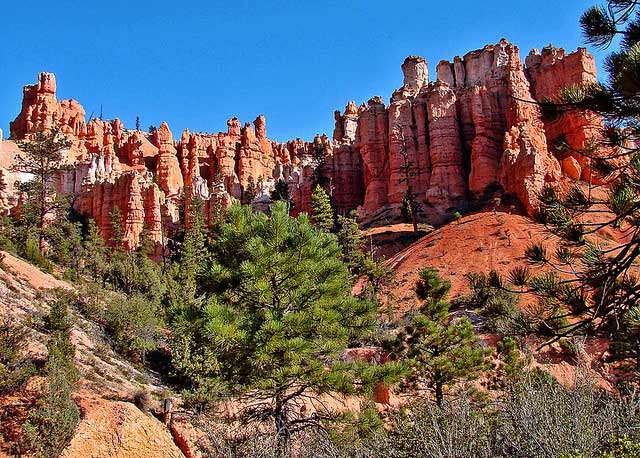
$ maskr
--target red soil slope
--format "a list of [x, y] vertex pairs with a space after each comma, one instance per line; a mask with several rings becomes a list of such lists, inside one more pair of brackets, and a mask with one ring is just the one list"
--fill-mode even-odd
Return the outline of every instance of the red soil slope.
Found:
[[535, 241], [552, 241], [552, 237], [543, 225], [537, 223], [528, 217], [500, 209], [496, 212], [488, 211], [471, 214], [444, 226], [422, 238], [389, 259], [386, 264], [395, 272], [395, 278], [389, 290], [399, 311], [414, 306], [414, 293], [413, 288], [418, 277], [417, 272], [424, 267], [428, 266], [436, 269], [442, 276], [452, 282], [451, 298], [467, 292], [468, 288], [465, 274], [475, 272], [487, 272], [493, 269], [501, 273], [508, 273], [514, 266], [523, 262], [524, 251], [529, 244]]

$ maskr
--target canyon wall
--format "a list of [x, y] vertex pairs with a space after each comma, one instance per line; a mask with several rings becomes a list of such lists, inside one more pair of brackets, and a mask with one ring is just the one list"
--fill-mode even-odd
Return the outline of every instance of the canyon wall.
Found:
[[[573, 113], [554, 120], [543, 120], [536, 101], [554, 97], [562, 87], [596, 81], [594, 58], [583, 49], [567, 55], [563, 50], [550, 47], [530, 53], [524, 66], [515, 45], [502, 41], [437, 64], [435, 81], [430, 82], [427, 61], [420, 56], [409, 56], [402, 65], [403, 85], [392, 94], [388, 106], [379, 95], [360, 105], [349, 101], [343, 113], [336, 111], [333, 138], [318, 135], [312, 142], [297, 139], [283, 143], [268, 140], [265, 116], [243, 125], [237, 118], [228, 119], [226, 132], [207, 133], [183, 131], [176, 140], [167, 123], [150, 133], [125, 128], [119, 120], [86, 119], [83, 107], [75, 100], [57, 100], [55, 75], [40, 73], [37, 84], [25, 86], [22, 110], [10, 126], [11, 139], [28, 140], [34, 132], [56, 127], [73, 142], [66, 155], [74, 170], [62, 174], [57, 181], [58, 191], [75, 194], [75, 209], [95, 219], [105, 239], [110, 237], [110, 215], [115, 207], [121, 210], [127, 248], [136, 248], [144, 231], [161, 252], [166, 232], [180, 224], [180, 205], [198, 195], [210, 213], [213, 199], [228, 205], [235, 200], [247, 203], [248, 188], [252, 188], [254, 207], [266, 209], [277, 180], [287, 181], [295, 214], [309, 209], [313, 184], [320, 174], [339, 214], [357, 208], [361, 220], [369, 225], [397, 220], [404, 195], [411, 192], [420, 202], [420, 220], [435, 223], [496, 189], [516, 195], [528, 213], [535, 213], [538, 193], [546, 183], [559, 182], [564, 174], [574, 179], [586, 179], [587, 165], [577, 152], [563, 154], [551, 147], [561, 137], [577, 150], [585, 146], [602, 125], [602, 120], [589, 113]], [[8, 174], [9, 155], [15, 154], [15, 143], [0, 140], [1, 173]]]

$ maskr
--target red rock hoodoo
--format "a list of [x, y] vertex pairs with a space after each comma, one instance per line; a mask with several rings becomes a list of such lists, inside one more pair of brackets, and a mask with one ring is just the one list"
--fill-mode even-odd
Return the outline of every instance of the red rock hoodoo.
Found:
[[[546, 183], [559, 181], [563, 173], [572, 179], [584, 179], [589, 173], [587, 162], [577, 154], [557, 153], [550, 146], [561, 136], [576, 150], [585, 146], [602, 125], [602, 120], [590, 113], [572, 113], [551, 121], [543, 120], [535, 102], [554, 96], [565, 86], [596, 81], [594, 59], [584, 48], [570, 54], [552, 47], [531, 51], [524, 66], [517, 47], [503, 39], [498, 43], [437, 64], [436, 81], [430, 82], [426, 59], [411, 55], [402, 63], [403, 85], [393, 93], [388, 105], [377, 95], [359, 106], [349, 101], [343, 113], [336, 111], [333, 138], [322, 135], [309, 142], [296, 139], [282, 144], [267, 139], [266, 118], [260, 114], [251, 125], [232, 117], [227, 123], [227, 132], [197, 133], [185, 130], [176, 142], [166, 122], [152, 133], [126, 129], [120, 121], [86, 120], [84, 108], [75, 100], [57, 101], [55, 75], [40, 73], [37, 84], [25, 86], [22, 110], [10, 127], [11, 139], [28, 139], [36, 130], [57, 127], [73, 142], [66, 155], [75, 168], [59, 177], [58, 190], [76, 194], [75, 209], [95, 219], [104, 237], [110, 237], [110, 214], [115, 207], [121, 209], [127, 248], [137, 247], [144, 230], [155, 243], [159, 254], [163, 247], [163, 231], [179, 223], [179, 200], [200, 196], [206, 207], [213, 194], [228, 205], [235, 199], [243, 200], [250, 181], [255, 185], [254, 205], [259, 208], [269, 203], [270, 193], [279, 179], [289, 183], [296, 213], [309, 209], [315, 167], [321, 167], [338, 213], [357, 208], [362, 221], [374, 224], [379, 219], [389, 220], [399, 216], [402, 199], [409, 187], [421, 203], [423, 221], [438, 222], [450, 212], [482, 196], [488, 190], [499, 189], [517, 196], [529, 213], [536, 211], [538, 193]], [[0, 140], [0, 157], [5, 143]]]

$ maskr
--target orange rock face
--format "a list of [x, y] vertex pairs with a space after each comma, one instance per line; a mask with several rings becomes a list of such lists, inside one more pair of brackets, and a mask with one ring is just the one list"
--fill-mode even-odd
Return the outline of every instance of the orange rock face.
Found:
[[[564, 174], [573, 179], [584, 179], [591, 174], [582, 156], [555, 153], [549, 145], [562, 135], [573, 148], [580, 149], [596, 134], [603, 121], [589, 113], [570, 113], [557, 120], [543, 120], [535, 102], [555, 95], [564, 86], [596, 81], [594, 58], [582, 49], [570, 54], [552, 47], [530, 53], [524, 66], [517, 47], [504, 40], [436, 65], [436, 81], [430, 83], [427, 60], [411, 55], [402, 63], [403, 85], [392, 94], [389, 105], [378, 95], [359, 107], [351, 100], [343, 112], [334, 112], [335, 127], [331, 141], [325, 134], [310, 142], [297, 139], [281, 144], [268, 139], [265, 116], [259, 115], [252, 124], [230, 118], [225, 132], [198, 133], [185, 130], [177, 143], [165, 122], [152, 134], [127, 129], [120, 121], [86, 120], [83, 107], [75, 100], [57, 101], [55, 76], [42, 72], [37, 84], [25, 86], [22, 110], [10, 127], [12, 139], [26, 139], [37, 130], [58, 127], [73, 142], [66, 155], [75, 170], [61, 174], [57, 181], [58, 191], [76, 194], [76, 209], [96, 220], [104, 237], [110, 237], [110, 214], [116, 206], [122, 211], [126, 246], [131, 249], [139, 245], [142, 232], [147, 232], [161, 254], [164, 231], [180, 224], [178, 210], [183, 199], [202, 198], [208, 213], [211, 196], [227, 205], [236, 200], [246, 201], [246, 190], [253, 181], [255, 208], [266, 208], [277, 180], [287, 181], [294, 203], [293, 214], [309, 210], [314, 181], [320, 174], [339, 214], [357, 208], [363, 221], [375, 224], [378, 217], [388, 221], [399, 216], [402, 199], [409, 189], [422, 204], [420, 218], [432, 224], [496, 187], [517, 196], [529, 213], [535, 213], [538, 193], [546, 183], [555, 182]], [[2, 160], [0, 172], [9, 177], [7, 160]], [[2, 203], [18, 201], [4, 192]]]
[[24, 86], [22, 110], [19, 116], [10, 125], [11, 138], [22, 139], [39, 130], [47, 130], [53, 127], [61, 127], [64, 132], [78, 136], [85, 132], [86, 128], [85, 113], [83, 108], [76, 100], [63, 100], [59, 102], [56, 99], [56, 82], [55, 75], [48, 73], [39, 73], [37, 84]]
[[89, 457], [104, 458], [110, 457], [127, 458], [184, 458], [184, 455], [174, 442], [170, 432], [155, 418], [142, 412], [131, 403], [97, 399], [81, 399], [80, 404], [83, 414], [82, 419], [78, 426], [71, 442], [60, 456], [64, 458]]
[[[531, 51], [526, 60], [527, 70], [531, 83], [532, 95], [537, 100], [549, 99], [553, 100], [564, 87], [593, 83], [597, 82], [595, 59], [583, 47], [574, 52], [566, 55], [563, 49], [550, 46], [545, 48], [540, 52], [535, 49]], [[582, 112], [572, 111], [563, 114], [556, 119], [545, 120], [544, 126], [548, 144], [551, 148], [557, 140], [563, 138], [573, 151], [584, 149], [591, 140], [599, 137], [603, 122], [601, 118], [593, 113], [586, 111]], [[589, 170], [587, 158], [574, 151], [569, 153], [560, 153], [560, 160], [570, 156], [577, 161], [580, 167], [582, 179], [589, 180]], [[575, 173], [575, 168], [568, 172]]]
[[[470, 200], [481, 197], [486, 191], [498, 187], [517, 196], [531, 215], [536, 209], [538, 192], [547, 183], [556, 181], [560, 176], [560, 165], [547, 146], [548, 133], [535, 102], [565, 84], [587, 82], [593, 73], [593, 58], [581, 50], [565, 59], [557, 58], [553, 64], [526, 69], [519, 56], [518, 48], [504, 40], [437, 65], [437, 81], [429, 82], [425, 59], [414, 56], [408, 57], [402, 65], [404, 86], [394, 92], [388, 109], [379, 97], [373, 98], [354, 115], [353, 104], [348, 105], [344, 115], [335, 112], [336, 126], [333, 139], [359, 153], [362, 161], [364, 193], [360, 209], [364, 219], [375, 219], [383, 208], [397, 216], [402, 198], [409, 188], [422, 204], [424, 219], [435, 223], [455, 207], [464, 207]], [[583, 146], [586, 136], [583, 119], [586, 114], [578, 114], [553, 127], [565, 130], [577, 146]], [[357, 122], [355, 137], [348, 136], [350, 122]], [[601, 125], [601, 121], [590, 117], [594, 125]]]

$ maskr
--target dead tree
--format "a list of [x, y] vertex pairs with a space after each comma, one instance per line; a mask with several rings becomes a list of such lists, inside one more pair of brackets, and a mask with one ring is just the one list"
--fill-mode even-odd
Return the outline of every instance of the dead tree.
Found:
[[417, 213], [419, 210], [419, 204], [413, 191], [412, 181], [413, 171], [413, 165], [409, 159], [409, 156], [407, 142], [404, 132], [403, 126], [396, 126], [396, 129], [400, 138], [401, 144], [400, 154], [403, 160], [403, 163], [400, 170], [403, 172], [403, 176], [400, 181], [400, 183], [406, 183], [407, 188], [404, 199], [408, 200], [411, 219], [414, 233], [418, 233], [417, 217]]

